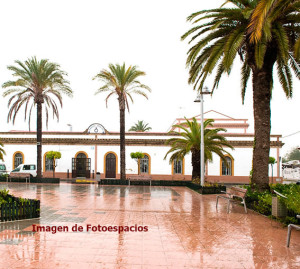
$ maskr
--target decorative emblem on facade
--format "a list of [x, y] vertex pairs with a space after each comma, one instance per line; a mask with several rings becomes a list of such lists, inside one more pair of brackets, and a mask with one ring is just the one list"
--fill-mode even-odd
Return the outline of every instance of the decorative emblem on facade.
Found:
[[92, 124], [86, 129], [84, 133], [102, 134], [103, 134], [107, 133], [106, 129], [100, 124], [98, 123], [94, 123]]

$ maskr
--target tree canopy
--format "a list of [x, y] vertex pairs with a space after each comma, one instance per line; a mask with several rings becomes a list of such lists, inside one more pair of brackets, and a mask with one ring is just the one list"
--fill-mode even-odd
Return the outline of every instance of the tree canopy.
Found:
[[152, 129], [149, 125], [148, 127], [149, 124], [148, 123], [144, 123], [144, 121], [143, 120], [139, 121], [138, 119], [138, 122], [129, 129], [129, 131], [142, 132], [150, 131]]
[[294, 160], [300, 160], [300, 153], [299, 146], [295, 146], [297, 147], [293, 147], [284, 157], [282, 161], [282, 162], [286, 162]]

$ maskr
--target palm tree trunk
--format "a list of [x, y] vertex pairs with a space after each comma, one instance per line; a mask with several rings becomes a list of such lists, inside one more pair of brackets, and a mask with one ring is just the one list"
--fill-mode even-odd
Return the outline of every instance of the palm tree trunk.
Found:
[[259, 70], [254, 70], [253, 75], [253, 97], [254, 119], [255, 138], [254, 142], [253, 153], [253, 169], [252, 182], [257, 186], [259, 190], [265, 190], [269, 189], [269, 179], [268, 175], [269, 163], [270, 139], [271, 119], [270, 120], [271, 114], [270, 104], [271, 96], [272, 70], [269, 65], [266, 69], [266, 66]]
[[37, 178], [41, 178], [42, 176], [42, 103], [38, 102], [37, 105]]
[[120, 117], [120, 179], [122, 180], [126, 180], [126, 170], [125, 143], [125, 101], [123, 97], [121, 95], [119, 98]]
[[192, 152], [192, 168], [193, 166], [192, 175], [192, 179], [194, 179], [199, 178], [200, 180], [200, 150], [193, 149]]

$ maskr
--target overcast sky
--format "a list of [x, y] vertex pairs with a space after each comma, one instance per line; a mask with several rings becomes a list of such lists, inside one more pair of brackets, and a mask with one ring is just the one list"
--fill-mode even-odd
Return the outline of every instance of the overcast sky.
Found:
[[[82, 131], [95, 122], [101, 123], [108, 131], [119, 131], [119, 113], [117, 99], [112, 97], [106, 109], [105, 100], [106, 94], [93, 95], [100, 84], [91, 78], [110, 63], [125, 63], [129, 65], [136, 65], [148, 74], [140, 80], [152, 88], [152, 92], [148, 100], [138, 96], [130, 107], [130, 113], [126, 115], [126, 130], [138, 120], [143, 120], [148, 123], [154, 131], [166, 131], [177, 117], [190, 117], [200, 114], [200, 104], [193, 102], [197, 95], [187, 83], [188, 72], [185, 66], [186, 56], [189, 45], [185, 42], [180, 41], [180, 36], [192, 26], [186, 22], [186, 17], [194, 11], [218, 7], [224, 2], [217, 0], [203, 1], [189, 0], [185, 1], [175, 0], [152, 1], [140, 0], [81, 1], [53, 0], [25, 0], [0, 2], [1, 47], [0, 54], [0, 84], [12, 78], [6, 67], [14, 63], [16, 59], [23, 61], [32, 56], [49, 59], [60, 64], [62, 69], [66, 71], [74, 93], [74, 98], [64, 97], [64, 107], [60, 111], [60, 121], [49, 119], [49, 130], [69, 131], [67, 124], [72, 124], [74, 131]], [[253, 132], [252, 88], [250, 82], [246, 97], [246, 103], [242, 105], [240, 91], [240, 64], [238, 60], [229, 78], [225, 76], [211, 99], [208, 95], [205, 100], [205, 111], [212, 109], [235, 118], [247, 118], [250, 124], [249, 132]], [[275, 75], [275, 85], [272, 101], [272, 134], [281, 134], [285, 136], [300, 130], [299, 115], [300, 93], [298, 80], [294, 80], [294, 97], [290, 100], [286, 99]], [[7, 99], [3, 99], [0, 95], [0, 131], [17, 130], [28, 130], [28, 124], [24, 121], [22, 112], [18, 117], [15, 125], [6, 122], [7, 114]], [[283, 153], [293, 146], [299, 145], [300, 133], [282, 140], [286, 144]], [[211, 87], [213, 81], [209, 79], [206, 86]], [[31, 129], [35, 130], [35, 124], [33, 120]]]

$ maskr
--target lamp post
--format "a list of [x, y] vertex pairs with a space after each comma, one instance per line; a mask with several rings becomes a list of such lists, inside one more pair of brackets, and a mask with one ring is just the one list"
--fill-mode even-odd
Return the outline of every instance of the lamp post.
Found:
[[200, 141], [201, 139], [200, 148], [200, 161], [201, 163], [200, 168], [201, 182], [201, 186], [204, 186], [204, 130], [203, 105], [203, 94], [211, 94], [211, 93], [206, 86], [202, 89], [205, 91], [201, 91], [194, 102], [200, 102], [201, 104], [201, 128]]
[[72, 124], [68, 124], [66, 125], [70, 128], [70, 132], [72, 132]]

